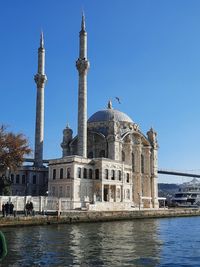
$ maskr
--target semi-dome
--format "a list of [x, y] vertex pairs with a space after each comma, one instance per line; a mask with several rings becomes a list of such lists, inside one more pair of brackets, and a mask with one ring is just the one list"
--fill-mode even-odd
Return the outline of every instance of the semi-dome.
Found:
[[122, 112], [112, 108], [112, 104], [111, 101], [109, 101], [108, 106], [108, 108], [103, 110], [98, 111], [91, 116], [88, 120], [89, 123], [93, 122], [110, 121], [128, 122], [129, 122], [133, 123], [132, 119], [126, 114]]

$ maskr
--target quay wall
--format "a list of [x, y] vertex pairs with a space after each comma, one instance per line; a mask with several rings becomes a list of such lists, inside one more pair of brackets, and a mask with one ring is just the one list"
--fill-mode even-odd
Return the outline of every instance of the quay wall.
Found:
[[17, 226], [27, 226], [40, 225], [63, 224], [75, 223], [88, 222], [104, 222], [108, 221], [129, 220], [137, 219], [154, 218], [181, 217], [192, 216], [200, 216], [200, 209], [160, 209], [158, 210], [153, 210], [117, 211], [98, 211], [100, 212], [94, 211], [70, 211], [63, 214], [59, 216], [55, 215], [42, 215], [30, 216], [26, 217], [22, 215], [14, 217], [0, 217], [0, 227]]

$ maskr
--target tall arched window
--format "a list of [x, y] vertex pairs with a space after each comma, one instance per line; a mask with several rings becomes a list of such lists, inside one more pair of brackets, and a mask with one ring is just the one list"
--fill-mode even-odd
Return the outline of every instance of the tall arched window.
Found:
[[22, 184], [25, 184], [26, 182], [26, 178], [25, 180], [26, 176], [24, 175], [22, 175]]
[[83, 178], [87, 179], [85, 178], [87, 178], [87, 170], [88, 169], [84, 168], [83, 173]]
[[20, 182], [20, 175], [18, 173], [16, 176], [16, 184], [19, 184]]
[[118, 170], [118, 178], [120, 182], [121, 180], [121, 170]]
[[92, 179], [93, 177], [93, 170], [91, 169], [89, 169], [89, 179]]
[[144, 155], [141, 155], [141, 173], [144, 173]]
[[111, 180], [115, 180], [115, 170], [111, 170]]
[[125, 159], [125, 153], [126, 152], [122, 151], [122, 160], [124, 163]]
[[63, 179], [63, 168], [61, 168], [60, 171], [60, 179]]
[[31, 178], [33, 178], [32, 183], [35, 184], [36, 184], [36, 175], [32, 175], [34, 176]]
[[95, 169], [95, 179], [99, 179], [99, 169]]
[[135, 156], [133, 152], [132, 155], [132, 172], [135, 172]]
[[53, 177], [51, 178], [56, 179], [56, 169], [53, 169], [53, 176], [52, 174]]
[[67, 178], [69, 179], [71, 175], [71, 168], [67, 168]]
[[14, 182], [14, 174], [11, 174], [11, 181]]
[[126, 182], [129, 183], [130, 181], [130, 177], [128, 172], [126, 175]]
[[81, 168], [79, 166], [77, 170], [78, 171], [77, 175], [78, 173], [78, 178], [81, 178]]

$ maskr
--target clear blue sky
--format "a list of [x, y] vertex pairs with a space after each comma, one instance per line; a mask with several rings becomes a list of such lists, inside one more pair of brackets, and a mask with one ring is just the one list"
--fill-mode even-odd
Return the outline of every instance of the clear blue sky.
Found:
[[[200, 77], [200, 1], [196, 0], [143, 0], [139, 1], [129, 0], [89, 0], [85, 1], [61, 0], [17, 0], [9, 0], [0, 2], [0, 33], [1, 37], [0, 48], [0, 89], [1, 93], [0, 122], [10, 126], [9, 129], [18, 132], [22, 132], [29, 138], [32, 149], [34, 146], [36, 88], [33, 78], [37, 71], [37, 52], [41, 27], [44, 31], [46, 54], [46, 72], [48, 79], [45, 90], [45, 135], [44, 158], [55, 158], [61, 156], [62, 131], [68, 122], [76, 134], [77, 122], [77, 96], [78, 78], [75, 62], [78, 57], [78, 41], [82, 8], [85, 12], [88, 37], [88, 56], [91, 66], [88, 76], [88, 116], [105, 107], [108, 99], [116, 96], [120, 97], [122, 104], [113, 103], [114, 107], [126, 113], [139, 125], [141, 129], [145, 134], [152, 125], [158, 133], [159, 148], [159, 168], [182, 170], [196, 170], [200, 172]], [[163, 177], [159, 180], [171, 182], [178, 180], [171, 177]]]

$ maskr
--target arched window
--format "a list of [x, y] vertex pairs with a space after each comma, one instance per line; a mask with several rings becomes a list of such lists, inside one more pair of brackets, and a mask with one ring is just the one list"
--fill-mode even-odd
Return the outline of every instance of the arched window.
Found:
[[89, 179], [92, 179], [93, 177], [93, 173], [92, 169], [89, 169]]
[[121, 170], [118, 170], [118, 178], [120, 182], [121, 180]]
[[126, 152], [122, 151], [122, 160], [124, 163], [125, 159], [125, 153]]
[[88, 169], [84, 168], [83, 173], [83, 178], [87, 179], [85, 178], [87, 178], [87, 170]]
[[82, 168], [78, 167], [78, 178], [81, 178], [81, 169]]
[[20, 182], [20, 175], [18, 173], [16, 176], [16, 184], [19, 184]]
[[25, 177], [26, 179], [25, 175], [22, 175], [22, 184], [25, 184], [26, 183], [25, 179], [26, 181]]
[[111, 180], [115, 180], [115, 170], [112, 170], [111, 173]]
[[129, 173], [127, 173], [126, 176], [126, 182], [129, 183], [130, 179]]
[[100, 157], [104, 157], [105, 159], [105, 150], [101, 150], [99, 156]]
[[135, 172], [135, 156], [133, 152], [132, 155], [132, 172]]
[[71, 177], [71, 168], [67, 168], [67, 178], [70, 179]]
[[91, 150], [88, 154], [88, 158], [93, 158], [93, 152]]
[[32, 183], [35, 184], [36, 184], [36, 175], [32, 175], [34, 176], [31, 178], [33, 178]]
[[11, 174], [11, 181], [14, 182], [14, 174]]
[[53, 169], [53, 179], [56, 179], [56, 169]]
[[95, 179], [99, 179], [99, 169], [95, 169]]
[[60, 179], [63, 179], [63, 168], [61, 168], [60, 171]]
[[108, 169], [105, 169], [105, 179], [108, 179], [109, 177], [109, 173]]
[[141, 155], [141, 173], [144, 173], [144, 157], [145, 156]]

